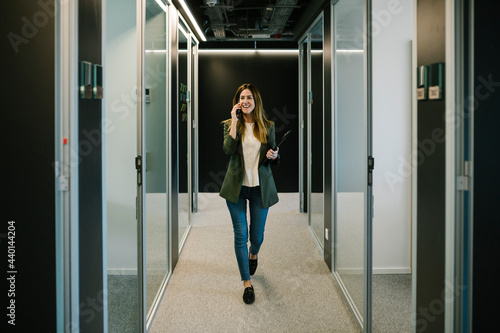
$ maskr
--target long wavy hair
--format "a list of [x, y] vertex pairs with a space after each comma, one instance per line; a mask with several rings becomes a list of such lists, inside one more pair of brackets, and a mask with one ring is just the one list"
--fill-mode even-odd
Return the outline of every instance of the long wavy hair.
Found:
[[[267, 136], [269, 128], [274, 125], [273, 121], [267, 119], [267, 116], [263, 107], [262, 99], [259, 91], [257, 87], [253, 84], [249, 83], [245, 83], [238, 88], [234, 96], [233, 101], [233, 106], [239, 102], [241, 92], [246, 89], [250, 90], [253, 96], [255, 107], [253, 111], [253, 115], [255, 123], [253, 128], [254, 136], [262, 143], [267, 143]], [[240, 120], [237, 125], [237, 131], [241, 138], [244, 139], [246, 126], [244, 125], [244, 121]], [[230, 126], [233, 119], [228, 119], [222, 122]]]

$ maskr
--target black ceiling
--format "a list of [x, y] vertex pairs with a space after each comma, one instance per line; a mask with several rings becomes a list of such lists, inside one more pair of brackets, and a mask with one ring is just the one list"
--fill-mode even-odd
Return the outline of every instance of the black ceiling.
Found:
[[298, 40], [312, 20], [320, 13], [321, 8], [331, 1], [315, 0], [300, 1], [296, 0], [255, 0], [251, 1], [235, 0], [211, 0], [213, 6], [209, 6], [206, 0], [184, 0], [189, 8], [208, 41], [202, 44], [212, 47], [218, 45], [222, 47], [229, 47], [233, 45], [253, 44], [258, 42], [259, 44], [292, 45], [296, 46]]

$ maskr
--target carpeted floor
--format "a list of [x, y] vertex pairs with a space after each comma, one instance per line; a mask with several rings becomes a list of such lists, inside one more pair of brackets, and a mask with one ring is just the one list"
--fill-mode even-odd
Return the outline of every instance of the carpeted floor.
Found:
[[265, 240], [259, 255], [259, 267], [252, 280], [256, 294], [256, 302], [250, 306], [242, 302], [243, 285], [240, 279], [233, 247], [233, 233], [230, 218], [224, 201], [216, 194], [199, 194], [200, 213], [195, 214], [192, 229], [149, 332], [155, 333], [164, 332], [359, 332], [358, 328], [342, 299], [340, 293], [307, 228], [307, 215], [298, 212], [298, 195], [280, 193], [281, 201], [270, 209], [265, 234]]
[[[242, 300], [243, 287], [240, 279], [233, 247], [233, 232], [225, 201], [216, 194], [199, 194], [200, 213], [193, 214], [193, 226], [149, 332], [359, 332], [358, 328], [345, 304], [335, 283], [307, 227], [307, 214], [298, 213], [298, 195], [282, 193], [280, 203], [270, 209], [265, 235], [265, 240], [259, 255], [259, 267], [252, 280], [256, 291], [256, 302], [252, 305], [245, 305]], [[373, 332], [388, 333], [411, 332], [411, 275], [373, 275]], [[118, 333], [137, 332], [137, 298], [137, 276], [109, 276], [109, 331]], [[362, 275], [343, 275], [344, 284], [362, 285]], [[357, 288], [350, 288], [353, 299], [362, 299], [362, 290], [356, 293]], [[148, 288], [148, 299], [153, 300], [155, 292]], [[154, 282], [148, 275], [148, 283], [151, 287], [161, 281]]]

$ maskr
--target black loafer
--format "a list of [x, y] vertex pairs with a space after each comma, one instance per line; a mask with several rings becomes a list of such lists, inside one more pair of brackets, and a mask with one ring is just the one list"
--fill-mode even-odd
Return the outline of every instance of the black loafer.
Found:
[[251, 276], [254, 275], [255, 272], [257, 268], [258, 264], [258, 258], [254, 259], [249, 259], [249, 272]]
[[255, 299], [255, 295], [253, 286], [251, 286], [244, 289], [243, 300], [246, 304], [250, 304], [254, 303]]

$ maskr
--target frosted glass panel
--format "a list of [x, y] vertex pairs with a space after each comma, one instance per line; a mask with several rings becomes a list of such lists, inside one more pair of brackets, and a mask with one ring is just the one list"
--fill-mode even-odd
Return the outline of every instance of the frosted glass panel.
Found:
[[365, 97], [363, 34], [363, 0], [340, 0], [334, 7], [335, 59], [335, 114], [336, 118], [335, 135], [336, 140], [335, 159], [336, 166], [335, 187], [335, 264], [334, 268], [339, 277], [353, 309], [358, 314], [357, 319], [363, 318], [364, 304], [363, 294], [365, 277], [364, 255], [365, 251], [365, 238], [364, 223], [366, 219], [366, 140]]
[[318, 241], [322, 248], [324, 244], [324, 218], [323, 169], [324, 161], [323, 157], [324, 153], [324, 133], [323, 90], [323, 21], [321, 18], [310, 31], [309, 36], [310, 44], [309, 65], [310, 69], [309, 76], [312, 101], [309, 108], [309, 124], [308, 129], [310, 133], [309, 157], [310, 161], [310, 172], [309, 187], [310, 191], [309, 202], [309, 220], [310, 226]]
[[166, 165], [167, 127], [166, 123], [167, 117], [167, 95], [166, 64], [167, 58], [166, 24], [167, 16], [163, 9], [155, 2], [146, 2], [146, 16], [144, 41], [145, 47], [144, 59], [145, 73], [144, 79], [146, 92], [144, 119], [144, 126], [145, 154], [144, 158], [145, 176], [145, 195], [144, 199], [145, 221], [145, 231], [146, 275], [146, 305], [149, 318], [152, 313], [154, 302], [158, 298], [161, 287], [169, 271], [167, 202], [167, 170]]

